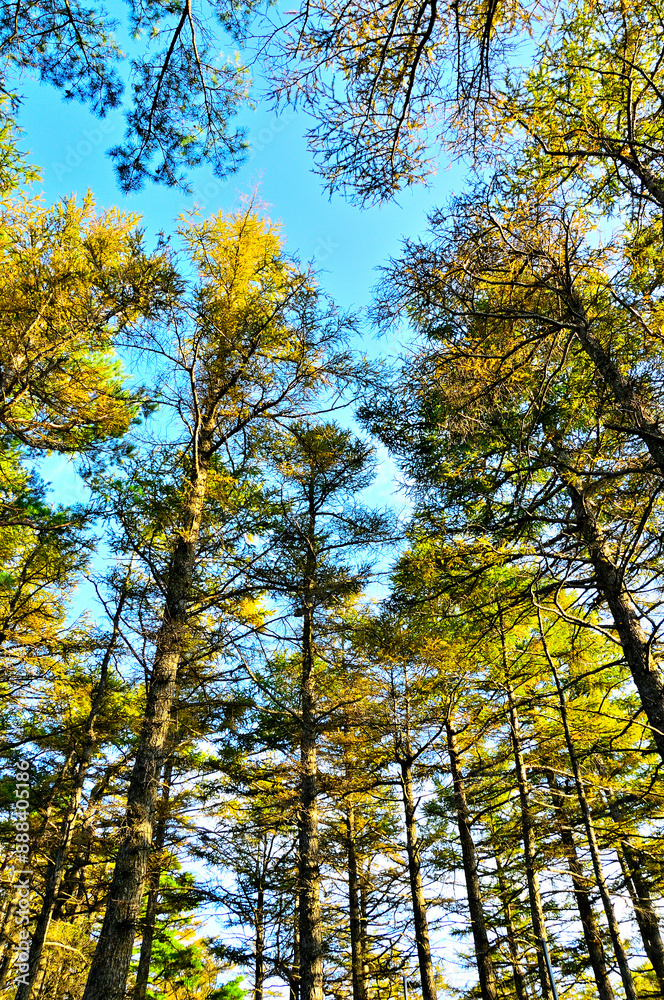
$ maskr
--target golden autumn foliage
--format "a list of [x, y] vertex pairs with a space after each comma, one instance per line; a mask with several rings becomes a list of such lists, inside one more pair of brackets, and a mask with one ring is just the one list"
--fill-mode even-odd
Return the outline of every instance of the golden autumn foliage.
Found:
[[88, 448], [96, 439], [123, 434], [138, 411], [142, 394], [127, 391], [123, 371], [114, 351], [114, 339], [157, 309], [160, 298], [171, 282], [171, 271], [163, 255], [145, 253], [137, 218], [113, 209], [97, 214], [91, 194], [80, 203], [66, 199], [49, 208], [37, 199], [14, 195], [0, 202], [0, 336], [4, 345], [0, 370], [0, 421], [5, 433], [27, 447], [75, 452]]

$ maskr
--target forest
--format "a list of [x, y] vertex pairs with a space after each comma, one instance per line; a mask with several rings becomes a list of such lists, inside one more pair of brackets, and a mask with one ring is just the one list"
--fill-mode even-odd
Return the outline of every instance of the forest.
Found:
[[[0, 6], [0, 987], [10, 1000], [648, 1000], [664, 996], [664, 668], [661, 637], [664, 612], [664, 3], [656, 0], [304, 0], [293, 10], [253, 0], [6, 0]], [[127, 201], [139, 189], [187, 189], [204, 165], [221, 180], [233, 176], [252, 148], [242, 117], [255, 89], [304, 125], [321, 196], [367, 209], [389, 205], [455, 162], [463, 185], [429, 212], [425, 230], [379, 260], [369, 313], [342, 309], [325, 290], [325, 275], [288, 248], [288, 233], [254, 190], [228, 209], [183, 215], [153, 239]], [[93, 193], [46, 198], [19, 125], [36, 79], [100, 118], [121, 110], [126, 133], [110, 152], [118, 205], [100, 208]], [[53, 458], [66, 457], [85, 499], [68, 500]], [[397, 470], [393, 489], [376, 476], [385, 459]]]

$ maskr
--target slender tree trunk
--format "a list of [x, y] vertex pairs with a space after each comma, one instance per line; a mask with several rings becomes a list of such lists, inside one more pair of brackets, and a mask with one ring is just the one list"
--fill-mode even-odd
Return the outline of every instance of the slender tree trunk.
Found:
[[543, 631], [542, 633], [545, 650], [553, 675], [558, 695], [567, 748], [573, 771], [578, 799], [581, 809], [597, 885], [601, 896], [615, 954], [627, 1000], [637, 1000], [637, 995], [620, 934], [620, 930], [615, 914], [603, 871], [590, 808], [585, 794], [585, 790], [569, 726], [565, 695], [554, 664], [549, 654]]
[[542, 941], [546, 939], [546, 927], [536, 866], [536, 853], [533, 821], [530, 806], [530, 788], [522, 750], [519, 720], [511, 684], [506, 681], [511, 729], [511, 736], [520, 804], [526, 873], [531, 914], [537, 957], [539, 979], [543, 1000], [552, 1000], [552, 996]]
[[456, 741], [456, 735], [448, 718], [446, 722], [447, 746], [453, 783], [454, 797], [462, 854], [470, 917], [481, 992], [483, 1000], [497, 1000], [497, 986], [485, 921], [478, 872], [477, 858], [470, 828], [470, 819], [464, 783]]
[[362, 866], [361, 858], [358, 858], [358, 881], [360, 916], [360, 941], [362, 962], [363, 980], [365, 984], [365, 988], [368, 990], [367, 984], [369, 979], [369, 963], [368, 958], [369, 954], [368, 915], [367, 876]]
[[[2, 957], [0, 961], [0, 989], [3, 988], [5, 977], [9, 962], [13, 952], [13, 942], [10, 942], [8, 935], [8, 927], [12, 917], [14, 906], [18, 898], [15, 883], [9, 880], [14, 877], [11, 871], [7, 880], [3, 879], [3, 893], [0, 902], [0, 946], [2, 950]], [[7, 852], [3, 860], [2, 868], [3, 874], [8, 865], [11, 854]]]
[[295, 897], [294, 906], [293, 939], [293, 953], [292, 974], [289, 983], [289, 1000], [299, 1000], [300, 964], [300, 941], [299, 918], [299, 895]]
[[545, 771], [556, 816], [558, 829], [572, 879], [573, 889], [586, 944], [597, 987], [599, 1000], [614, 1000], [614, 994], [607, 971], [605, 955], [597, 922], [591, 903], [588, 888], [588, 880], [584, 874], [577, 852], [572, 829], [569, 823], [565, 807], [564, 797], [555, 782], [554, 775], [549, 771]]
[[364, 971], [364, 960], [362, 943], [360, 901], [359, 897], [358, 869], [355, 838], [355, 814], [353, 802], [349, 798], [346, 808], [346, 834], [348, 870], [348, 883], [352, 972], [353, 1000], [367, 1000], [367, 995]]
[[624, 838], [621, 842], [619, 856], [626, 883], [632, 899], [636, 919], [646, 954], [653, 968], [663, 997], [664, 997], [664, 948], [657, 914], [654, 908], [649, 888], [641, 872], [641, 867], [638, 860], [638, 853], [628, 839]]
[[4, 856], [0, 865], [0, 883], [4, 888], [1, 900], [0, 898], [0, 941], [2, 938], [2, 929], [4, 925], [4, 919], [6, 910], [9, 904], [10, 896], [8, 890], [11, 886], [12, 873], [8, 871], [11, 854], [8, 850]]
[[6, 946], [0, 961], [0, 989], [3, 989], [7, 978], [11, 963], [14, 942], [6, 938]]
[[[307, 566], [307, 572], [303, 628], [301, 696], [301, 781], [299, 862], [300, 888], [299, 914], [300, 940], [300, 1000], [323, 1000], [322, 961], [322, 937], [320, 903], [319, 843], [318, 824], [317, 729], [313, 634], [313, 593], [315, 566]], [[313, 527], [308, 536], [313, 539]]]
[[264, 975], [264, 881], [263, 872], [261, 871], [258, 888], [257, 895], [255, 922], [255, 951], [254, 974], [254, 1000], [263, 1000], [264, 990], [263, 985], [265, 976]]
[[437, 1000], [437, 996], [429, 937], [426, 906], [421, 871], [421, 863], [415, 815], [412, 773], [412, 760], [409, 754], [399, 759], [401, 774], [401, 784], [405, 818], [408, 863], [415, 932], [422, 990], [422, 1000]]
[[[123, 838], [117, 856], [104, 919], [82, 1000], [124, 1000], [133, 947], [139, 923], [151, 847], [160, 773], [169, 727], [179, 665], [186, 634], [189, 599], [206, 493], [209, 462], [201, 457], [191, 482], [191, 491], [184, 518], [186, 528], [176, 541], [168, 575], [163, 621], [157, 635], [155, 656], [147, 694], [144, 720], [137, 747], [135, 761], [129, 786]], [[201, 447], [199, 455], [209, 455], [208, 449]], [[212, 431], [208, 429], [205, 441], [208, 445]]]
[[95, 810], [106, 792], [111, 777], [121, 769], [123, 761], [117, 761], [106, 768], [93, 787], [88, 797], [86, 806], [79, 819], [76, 853], [69, 863], [67, 873], [63, 878], [53, 911], [53, 919], [58, 920], [77, 915], [77, 909], [72, 913], [67, 911], [67, 901], [71, 902], [76, 884], [76, 905], [81, 905], [86, 893], [86, 870], [90, 863], [94, 831]]
[[[2, 937], [5, 947], [0, 966], [0, 989], [4, 988], [11, 966], [15, 951], [15, 946], [18, 939], [9, 933], [8, 928], [12, 922], [19, 900], [19, 889], [14, 886], [10, 886], [9, 896], [4, 916], [2, 928]], [[10, 892], [13, 887], [14, 891]]]
[[652, 659], [650, 639], [640, 623], [640, 614], [624, 583], [623, 573], [612, 559], [606, 539], [596, 520], [594, 512], [588, 499], [570, 480], [567, 474], [559, 470], [571, 500], [579, 532], [585, 544], [594, 572], [597, 589], [606, 602], [611, 612], [627, 664], [631, 673], [650, 727], [655, 744], [660, 755], [664, 761], [664, 679], [658, 666]]
[[108, 670], [119, 636], [121, 618], [126, 600], [128, 577], [119, 597], [113, 620], [112, 633], [101, 663], [99, 677], [85, 729], [81, 754], [74, 777], [74, 782], [69, 801], [61, 823], [59, 843], [53, 858], [49, 861], [42, 904], [31, 940], [28, 960], [29, 970], [27, 983], [21, 983], [17, 989], [16, 1000], [29, 1000], [39, 972], [43, 951], [74, 834], [85, 782], [96, 744], [95, 724], [103, 705], [107, 688]]
[[496, 847], [494, 854], [499, 890], [499, 895], [502, 906], [511, 964], [513, 972], [516, 1000], [528, 1000], [528, 993], [517, 940], [517, 936], [513, 918], [509, 891], [499, 851]]
[[36, 997], [41, 997], [42, 992], [47, 975], [48, 967], [48, 963], [42, 963], [38, 977], [35, 983], [34, 990]]
[[75, 828], [76, 819], [79, 811], [86, 776], [91, 757], [92, 745], [89, 746], [90, 753], [84, 751], [84, 756], [75, 775], [74, 784], [69, 802], [59, 830], [60, 841], [54, 856], [48, 863], [43, 901], [31, 941], [28, 959], [29, 969], [27, 983], [20, 983], [16, 993], [16, 1000], [28, 1000], [32, 993], [40, 968], [47, 934], [51, 921], [67, 860]]
[[153, 864], [148, 877], [148, 891], [145, 916], [143, 926], [140, 954], [136, 977], [136, 982], [133, 996], [135, 1000], [145, 1000], [149, 983], [151, 959], [155, 932], [159, 898], [159, 888], [162, 869], [162, 855], [165, 844], [173, 767], [173, 756], [171, 755], [166, 762], [162, 782], [162, 794], [158, 810], [158, 818], [155, 830], [152, 853]]
[[[656, 975], [662, 996], [664, 996], [664, 945], [661, 934], [658, 916], [653, 906], [649, 888], [641, 873], [641, 866], [638, 860], [638, 853], [627, 837], [623, 837], [616, 849], [625, 884], [634, 908], [634, 913], [646, 953]], [[615, 803], [605, 795], [603, 797], [610, 815], [616, 824], [620, 824], [620, 815]]]
[[42, 808], [41, 821], [39, 828], [31, 839], [31, 852], [38, 850], [41, 846], [45, 833], [49, 826], [51, 816], [56, 799], [60, 799], [69, 771], [76, 756], [75, 748], [71, 748], [68, 752], [62, 765], [49, 790], [47, 798]]

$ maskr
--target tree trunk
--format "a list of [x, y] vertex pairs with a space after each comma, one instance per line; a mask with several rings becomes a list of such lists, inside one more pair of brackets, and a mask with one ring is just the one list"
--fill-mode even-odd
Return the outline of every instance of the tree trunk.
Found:
[[30, 848], [32, 853], [40, 849], [47, 829], [51, 824], [51, 816], [55, 802], [61, 798], [63, 787], [68, 777], [68, 773], [76, 755], [74, 748], [68, 750], [67, 755], [61, 767], [50, 788], [41, 812], [41, 822], [39, 828], [31, 838]]
[[48, 864], [42, 904], [31, 940], [28, 960], [29, 970], [27, 983], [21, 983], [17, 989], [16, 1000], [29, 1000], [39, 972], [45, 943], [70, 850], [83, 792], [85, 781], [96, 745], [95, 723], [103, 705], [106, 692], [109, 666], [119, 636], [121, 616], [126, 602], [128, 577], [119, 597], [113, 620], [113, 629], [100, 668], [99, 679], [84, 732], [82, 751], [74, 777], [74, 782], [69, 802], [60, 826], [60, 840], [54, 856]]
[[[625, 431], [631, 430], [634, 435], [642, 439], [651, 457], [660, 470], [664, 475], [664, 437], [661, 432], [661, 426], [653, 411], [647, 406], [635, 388], [631, 379], [623, 377], [619, 367], [612, 355], [593, 334], [586, 310], [578, 295], [573, 290], [568, 300], [572, 311], [578, 321], [574, 328], [577, 337], [584, 350], [593, 363], [602, 380], [614, 397], [620, 413], [626, 422]], [[664, 189], [659, 185], [656, 196], [664, 208]], [[654, 193], [655, 189], [649, 186], [650, 192]]]
[[450, 764], [450, 770], [453, 781], [454, 798], [461, 846], [470, 917], [481, 992], [483, 1000], [497, 1000], [497, 986], [484, 915], [476, 854], [470, 828], [470, 820], [465, 789], [456, 742], [456, 735], [448, 718], [446, 722], [447, 745]]
[[300, 947], [300, 1000], [323, 1000], [322, 963], [322, 938], [320, 900], [318, 809], [316, 689], [315, 684], [313, 637], [313, 606], [312, 595], [315, 569], [309, 566], [307, 574], [303, 628], [301, 696], [301, 774], [299, 864], [300, 888], [299, 913]]
[[542, 633], [545, 650], [553, 675], [558, 695], [566, 743], [574, 775], [577, 795], [581, 809], [597, 885], [601, 896], [615, 954], [627, 1000], [638, 1000], [632, 976], [622, 942], [619, 928], [602, 868], [600, 856], [590, 809], [586, 796], [579, 765], [569, 727], [565, 696], [554, 663], [550, 656]]
[[494, 849], [494, 854], [499, 890], [499, 895], [503, 911], [506, 932], [515, 988], [516, 1000], [528, 1000], [528, 994], [517, 939], [517, 935], [512, 914], [512, 909], [508, 887], [498, 849]]
[[8, 870], [10, 860], [12, 857], [11, 853], [7, 850], [0, 864], [0, 883], [4, 888], [0, 902], [0, 942], [2, 939], [2, 931], [4, 924], [5, 914], [10, 901], [10, 895], [8, 891], [12, 884], [11, 879], [13, 876], [13, 872]]
[[357, 858], [355, 840], [355, 815], [353, 802], [349, 799], [346, 808], [346, 834], [348, 870], [348, 884], [352, 973], [353, 1000], [367, 1000], [367, 995], [364, 971], [364, 961], [362, 941]]
[[15, 954], [15, 946], [19, 939], [9, 932], [8, 928], [13, 921], [14, 915], [18, 905], [20, 891], [18, 887], [12, 886], [8, 888], [14, 888], [14, 893], [8, 892], [8, 898], [3, 920], [2, 929], [2, 940], [4, 944], [4, 950], [0, 964], [0, 989], [4, 989], [5, 985]]
[[653, 968], [663, 997], [664, 997], [664, 944], [662, 940], [657, 913], [654, 908], [648, 886], [641, 874], [637, 853], [634, 848], [627, 839], [622, 839], [618, 855], [625, 880], [633, 905], [636, 919], [646, 954]]
[[90, 860], [94, 835], [95, 811], [105, 794], [111, 777], [121, 769], [124, 762], [120, 760], [107, 766], [92, 788], [88, 797], [86, 806], [79, 819], [76, 853], [70, 862], [69, 867], [61, 883], [60, 890], [55, 902], [53, 913], [53, 920], [71, 919], [79, 910], [67, 911], [67, 903], [72, 901], [75, 892], [76, 905], [81, 906], [86, 893], [86, 869], [90, 864]]
[[422, 1000], [437, 1000], [437, 994], [429, 938], [426, 907], [421, 871], [421, 864], [415, 814], [412, 774], [412, 761], [409, 754], [399, 760], [401, 772], [401, 784], [405, 818], [408, 865], [413, 911], [414, 924], [422, 990]]
[[0, 961], [0, 989], [4, 989], [5, 984], [10, 968], [13, 956], [15, 942], [6, 937], [5, 942], [6, 946]]
[[556, 816], [558, 829], [572, 879], [573, 889], [586, 944], [597, 987], [599, 1000], [615, 1000], [613, 991], [607, 971], [605, 955], [597, 923], [588, 892], [588, 880], [584, 874], [577, 852], [572, 829], [567, 818], [564, 797], [555, 782], [554, 775], [549, 771], [545, 771]]
[[532, 816], [530, 808], [530, 788], [521, 746], [520, 724], [511, 685], [506, 681], [511, 729], [511, 734], [520, 804], [525, 863], [530, 907], [537, 957], [539, 979], [543, 1000], [552, 1000], [552, 996], [542, 941], [546, 939], [546, 927], [536, 867], [535, 841]]
[[658, 667], [652, 660], [648, 635], [640, 624], [640, 614], [624, 583], [623, 574], [612, 560], [606, 540], [588, 500], [569, 479], [567, 475], [559, 470], [571, 500], [579, 532], [585, 544], [594, 572], [597, 589], [607, 603], [613, 618], [627, 664], [630, 670], [649, 724], [655, 744], [660, 755], [664, 761], [664, 679]]
[[300, 946], [299, 942], [300, 938], [299, 923], [299, 896], [296, 896], [294, 903], [293, 944], [293, 953], [292, 974], [289, 981], [289, 1000], [299, 1000], [300, 962]]
[[179, 665], [186, 634], [189, 598], [207, 487], [208, 462], [201, 459], [191, 482], [191, 492], [184, 516], [185, 530], [177, 537], [168, 575], [163, 621], [157, 635], [155, 657], [146, 699], [145, 715], [136, 751], [136, 757], [129, 786], [123, 838], [118, 851], [104, 919], [82, 1000], [124, 1000], [133, 947], [138, 927], [152, 841], [160, 772], [168, 733]]
[[[657, 913], [653, 906], [649, 888], [641, 873], [642, 869], [638, 859], [638, 851], [627, 837], [621, 837], [620, 845], [615, 848], [619, 861], [625, 884], [633, 905], [636, 920], [647, 956], [654, 970], [663, 998], [664, 996], [664, 948]], [[619, 825], [621, 821], [620, 813], [615, 802], [604, 793], [600, 792], [609, 814], [614, 822]]]
[[254, 975], [254, 1000], [263, 1000], [264, 992], [263, 984], [264, 980], [264, 892], [263, 872], [261, 872], [257, 895], [255, 922], [255, 952]]
[[363, 869], [361, 857], [358, 861], [358, 881], [360, 916], [360, 937], [363, 975], [363, 980], [367, 989], [367, 985], [369, 978], [369, 936], [368, 929], [369, 925], [368, 916], [367, 879], [367, 874]]
[[[12, 921], [14, 908], [18, 900], [18, 890], [14, 882], [9, 880], [14, 878], [14, 871], [9, 871], [7, 879], [3, 878], [3, 891], [0, 903], [0, 945], [1, 949], [0, 970], [0, 989], [3, 988], [9, 965], [14, 953], [14, 942], [9, 940], [8, 927]], [[2, 864], [3, 876], [8, 867], [11, 856], [9, 851], [5, 854]]]
[[168, 812], [173, 766], [173, 756], [171, 755], [165, 764], [162, 785], [162, 795], [159, 807], [159, 815], [155, 830], [152, 853], [153, 863], [148, 879], [148, 892], [139, 959], [134, 992], [134, 1000], [145, 1000], [149, 983], [150, 965], [155, 932], [159, 897], [159, 888], [162, 869], [162, 853], [164, 848], [168, 821]]

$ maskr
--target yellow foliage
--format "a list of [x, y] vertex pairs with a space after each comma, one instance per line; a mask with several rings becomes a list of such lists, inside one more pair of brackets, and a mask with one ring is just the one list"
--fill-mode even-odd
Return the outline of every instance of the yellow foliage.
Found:
[[46, 208], [38, 198], [6, 197], [0, 200], [0, 335], [2, 346], [0, 422], [8, 433], [30, 447], [60, 450], [81, 450], [97, 438], [124, 433], [136, 411], [137, 401], [124, 390], [122, 372], [113, 350], [113, 336], [151, 310], [151, 297], [170, 280], [170, 269], [162, 256], [147, 257], [143, 252], [137, 217], [111, 209], [98, 215], [90, 193], [80, 204], [71, 198]]

